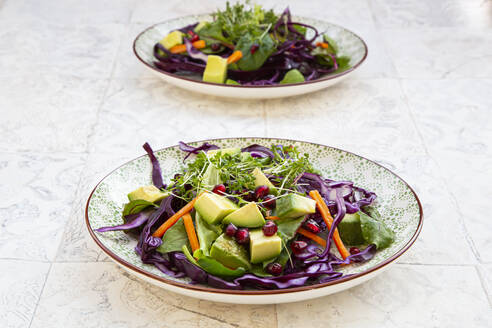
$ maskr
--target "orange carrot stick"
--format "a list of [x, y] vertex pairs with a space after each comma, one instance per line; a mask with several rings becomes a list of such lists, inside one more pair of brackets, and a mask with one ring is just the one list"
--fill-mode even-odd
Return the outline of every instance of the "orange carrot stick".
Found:
[[[328, 208], [326, 204], [317, 190], [313, 190], [308, 193], [316, 202], [318, 208], [323, 218], [326, 225], [330, 229], [332, 224], [334, 220], [330, 213]], [[343, 259], [346, 259], [350, 254], [344, 245], [341, 239], [339, 234], [338, 229], [335, 229], [333, 236], [333, 240], [335, 244]]]
[[[186, 45], [184, 44], [181, 44], [174, 46], [168, 50], [170, 51], [170, 52], [174, 54], [182, 53], [186, 52]], [[192, 43], [193, 47], [194, 47], [197, 49], [201, 49], [205, 47], [206, 45], [205, 41], [203, 40], [199, 40]]]
[[183, 215], [183, 220], [186, 232], [193, 252], [198, 249], [199, 249], [199, 244], [191, 216], [189, 213], [187, 213]]
[[302, 228], [300, 228], [296, 231], [304, 236], [311, 239], [320, 245], [324, 247], [326, 247], [326, 240], [325, 240], [317, 235]]
[[235, 50], [227, 59], [227, 64], [231, 64], [236, 62], [240, 60], [242, 57], [242, 52], [239, 50]]
[[205, 48], [206, 44], [204, 40], [200, 40], [196, 41], [192, 43], [193, 47], [197, 48], [195, 49], [200, 49]]
[[279, 220], [280, 218], [276, 216], [268, 216], [264, 218], [267, 220]]
[[167, 220], [154, 232], [152, 236], [161, 238], [168, 229], [173, 225], [185, 214], [190, 212], [193, 208], [196, 201], [196, 199], [200, 196], [197, 196]]
[[180, 45], [176, 45], [170, 48], [169, 51], [174, 54], [176, 54], [186, 52], [186, 45], [182, 44], [178, 44]]
[[325, 49], [327, 49], [329, 45], [327, 44], [329, 43], [323, 42], [320, 42], [316, 43], [316, 46], [321, 47]]

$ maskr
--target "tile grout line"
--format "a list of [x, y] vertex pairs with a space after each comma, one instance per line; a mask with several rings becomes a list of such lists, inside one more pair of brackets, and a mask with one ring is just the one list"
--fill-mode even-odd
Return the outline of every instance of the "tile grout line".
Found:
[[[480, 255], [475, 245], [473, 240], [466, 227], [464, 217], [458, 202], [455, 196], [451, 191], [445, 177], [439, 174], [439, 178], [443, 181], [448, 195], [451, 201], [456, 208], [458, 215], [458, 221], [461, 227], [464, 232], [464, 236], [471, 251], [475, 257], [478, 262], [481, 263]], [[417, 133], [424, 148], [426, 154], [430, 160], [434, 162], [440, 170], [440, 165], [433, 155], [431, 155], [424, 138], [422, 133], [419, 128], [417, 123], [413, 112], [408, 99], [409, 99], [402, 84], [402, 80], [398, 79], [400, 90], [404, 99], [404, 102], [411, 119], [414, 127]]]
[[488, 301], [490, 308], [492, 308], [492, 295], [489, 296], [487, 288], [487, 285], [485, 277], [481, 274], [481, 270], [479, 269], [479, 265], [475, 265], [475, 268], [484, 292], [485, 294], [485, 296]]
[[50, 274], [53, 264], [51, 261], [48, 270], [46, 274], [46, 278], [45, 279], [37, 300], [36, 305], [34, 309], [33, 313], [30, 320], [28, 328], [30, 328], [34, 320], [39, 304], [42, 296], [48, 279]]

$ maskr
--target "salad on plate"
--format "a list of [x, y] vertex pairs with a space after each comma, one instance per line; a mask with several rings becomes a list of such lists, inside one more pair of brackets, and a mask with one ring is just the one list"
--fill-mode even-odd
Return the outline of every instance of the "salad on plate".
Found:
[[233, 85], [246, 85], [261, 86], [298, 83], [318, 79], [327, 75], [341, 72], [350, 68], [350, 57], [340, 55], [337, 44], [334, 39], [322, 31], [318, 31], [315, 27], [293, 19], [288, 7], [280, 15], [271, 10], [265, 10], [261, 6], [237, 3], [231, 6], [227, 1], [225, 9], [213, 13], [211, 21], [201, 21], [172, 31], [154, 46], [155, 67], [162, 71], [203, 80], [205, 82]]
[[376, 208], [376, 194], [355, 185], [350, 181], [337, 181], [321, 176], [311, 163], [307, 154], [301, 154], [295, 147], [278, 145], [267, 147], [255, 144], [242, 148], [221, 148], [208, 142], [196, 147], [180, 142], [186, 167], [175, 174], [168, 184], [164, 183], [159, 162], [147, 142], [144, 146], [152, 165], [152, 185], [141, 186], [128, 194], [128, 201], [122, 209], [122, 225], [96, 228], [96, 232], [123, 231], [138, 239], [135, 251], [144, 263], [153, 265], [165, 274], [172, 277], [189, 277], [192, 283], [223, 289], [281, 289], [322, 283], [339, 279], [344, 276], [340, 268], [369, 260], [380, 250], [394, 243], [394, 233], [385, 224]]

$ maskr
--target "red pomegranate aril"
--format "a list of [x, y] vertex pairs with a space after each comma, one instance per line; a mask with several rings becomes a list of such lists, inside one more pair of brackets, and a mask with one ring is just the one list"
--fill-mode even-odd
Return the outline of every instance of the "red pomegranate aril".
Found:
[[234, 237], [238, 229], [234, 224], [230, 223], [226, 228], [225, 230], [225, 234], [230, 237]]
[[250, 238], [249, 236], [249, 232], [247, 228], [241, 228], [240, 230], [239, 228], [235, 234], [235, 237], [236, 241], [240, 244], [246, 244], [248, 243]]
[[272, 236], [276, 234], [278, 229], [277, 225], [271, 220], [267, 220], [263, 227], [262, 228], [263, 234], [266, 236]]
[[216, 185], [213, 189], [212, 192], [217, 194], [219, 195], [223, 195], [225, 193], [226, 189], [224, 185], [222, 184], [218, 184], [220, 185]]
[[192, 37], [197, 34], [194, 33], [194, 31], [190, 30], [189, 31], [188, 29], [188, 34]]
[[255, 190], [255, 193], [256, 199], [262, 199], [268, 195], [269, 191], [269, 190], [268, 186], [264, 185], [260, 185], [262, 186], [258, 186]]
[[356, 247], [351, 247], [349, 250], [350, 254], [354, 255], [360, 253], [360, 250]]
[[270, 209], [274, 209], [276, 206], [276, 201], [275, 196], [271, 195], [268, 195], [263, 198], [263, 200], [262, 205], [267, 208]]
[[306, 248], [308, 246], [307, 242], [298, 240], [296, 241], [294, 241], [291, 246], [292, 250], [295, 254], [299, 254], [303, 252]]
[[259, 49], [259, 45], [255, 44], [253, 44], [250, 49], [251, 54], [253, 54]]
[[194, 42], [199, 40], [199, 36], [195, 34], [194, 34], [191, 39], [190, 41], [193, 43]]
[[318, 224], [312, 219], [310, 219], [306, 221], [304, 225], [309, 231], [316, 234], [320, 232], [320, 228]]
[[276, 262], [272, 262], [274, 263], [269, 263], [266, 268], [266, 271], [271, 274], [276, 276], [281, 274], [283, 270], [283, 268], [281, 264]]

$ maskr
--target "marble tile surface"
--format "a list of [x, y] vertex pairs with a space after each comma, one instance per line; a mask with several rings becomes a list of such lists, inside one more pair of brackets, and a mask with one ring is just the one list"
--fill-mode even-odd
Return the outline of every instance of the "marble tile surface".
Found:
[[[34, 318], [31, 327], [65, 327], [68, 321], [75, 327], [184, 327], [269, 327], [276, 324], [274, 305], [262, 305], [254, 306], [217, 303], [193, 299], [164, 291], [152, 285], [131, 278], [113, 263], [54, 263], [47, 281], [43, 294], [39, 303], [37, 314]], [[72, 281], [79, 281], [75, 286]]]
[[86, 154], [66, 154], [54, 153], [46, 154], [24, 153], [0, 153], [0, 192], [1, 196], [0, 201], [0, 258], [33, 260], [34, 261], [50, 261], [54, 259], [74, 196], [79, 180]]
[[[492, 170], [492, 67], [492, 1], [482, 0], [389, 1], [375, 0], [294, 1], [264, 0], [262, 4], [280, 11], [288, 5], [294, 14], [327, 20], [343, 26], [363, 37], [370, 50], [365, 64], [349, 79], [334, 87], [304, 96], [275, 100], [249, 101], [215, 98], [178, 89], [159, 80], [142, 67], [130, 49], [136, 35], [151, 24], [179, 16], [212, 12], [226, 1], [95, 0], [71, 1], [0, 0], [0, 207], [0, 326], [17, 328], [78, 327], [488, 327], [492, 321], [492, 222], [488, 217]], [[144, 153], [140, 146], [148, 140], [156, 149], [185, 141], [237, 136], [260, 136], [293, 138], [335, 146], [372, 159], [397, 173], [415, 189], [424, 207], [424, 227], [418, 240], [396, 265], [370, 282], [340, 293], [315, 300], [282, 305], [244, 306], [213, 303], [169, 293], [130, 276], [104, 256], [87, 233], [84, 221], [85, 201], [96, 183], [116, 166]]]
[[362, 285], [335, 295], [305, 302], [277, 305], [279, 327], [387, 327], [460, 327], [464, 326], [487, 327], [492, 319], [492, 312], [489, 307], [475, 268], [464, 266], [418, 266], [398, 265], [389, 271]]
[[474, 0], [463, 1], [455, 0], [435, 0], [431, 1], [421, 0], [406, 1], [390, 0], [369, 0], [369, 4], [373, 10], [375, 22], [379, 28], [396, 28], [417, 27], [421, 28], [434, 27], [449, 27], [462, 26], [477, 28], [487, 28], [492, 27], [492, 17], [490, 13], [492, 9], [492, 4], [490, 1]]
[[415, 79], [472, 78], [489, 78], [492, 74], [492, 67], [488, 64], [492, 59], [492, 51], [490, 45], [492, 41], [492, 29], [434, 28], [426, 28], [424, 32], [420, 29], [390, 29], [381, 31], [389, 51], [399, 77]]
[[41, 291], [42, 291], [45, 280], [50, 267], [49, 263], [32, 262], [30, 261], [6, 260], [0, 259], [0, 321], [4, 327], [13, 328], [25, 328], [29, 327], [36, 309]]

